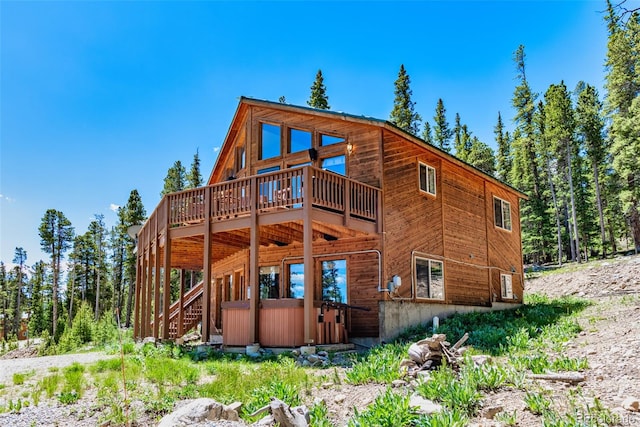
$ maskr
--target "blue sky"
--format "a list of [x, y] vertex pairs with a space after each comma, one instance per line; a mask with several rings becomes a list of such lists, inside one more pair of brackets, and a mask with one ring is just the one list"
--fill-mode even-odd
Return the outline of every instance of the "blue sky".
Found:
[[199, 149], [203, 176], [208, 177], [241, 95], [275, 101], [284, 95], [288, 103], [305, 105], [317, 69], [322, 69], [332, 110], [387, 119], [392, 108], [394, 83], [401, 63], [410, 74], [416, 110], [431, 122], [438, 97], [443, 99], [451, 125], [457, 111], [474, 135], [491, 145], [498, 110], [509, 128], [513, 128], [511, 99], [516, 82], [512, 54], [521, 43], [526, 47], [528, 80], [535, 91], [543, 93], [549, 85], [563, 80], [571, 90], [580, 79], [594, 85], [603, 93], [606, 28], [603, 22], [604, 1], [526, 1], [296, 2], [116, 1], [108, 2], [0, 2], [0, 260], [10, 265], [16, 246], [26, 248], [30, 265], [49, 256], [41, 252], [37, 228], [47, 208], [63, 211], [79, 233], [84, 233], [94, 214], [104, 214], [108, 227], [117, 221], [112, 207], [125, 204], [131, 189], [138, 188], [148, 213], [157, 205], [165, 174], [176, 159], [189, 166], [195, 152]]

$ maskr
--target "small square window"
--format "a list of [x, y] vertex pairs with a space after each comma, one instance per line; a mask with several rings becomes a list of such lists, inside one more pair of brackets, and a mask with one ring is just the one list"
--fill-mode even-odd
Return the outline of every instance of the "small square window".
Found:
[[312, 136], [311, 132], [295, 129], [289, 129], [289, 153], [299, 152], [301, 151], [310, 149], [312, 146]]
[[259, 156], [260, 160], [281, 156], [281, 133], [280, 126], [263, 123], [261, 125], [261, 140]]
[[419, 163], [419, 179], [420, 191], [436, 196], [436, 169], [423, 163]]
[[512, 282], [512, 276], [510, 275], [505, 274], [501, 274], [501, 294], [503, 299], [513, 299]]
[[494, 215], [495, 225], [500, 228], [510, 231], [512, 230], [511, 216], [510, 203], [494, 196]]

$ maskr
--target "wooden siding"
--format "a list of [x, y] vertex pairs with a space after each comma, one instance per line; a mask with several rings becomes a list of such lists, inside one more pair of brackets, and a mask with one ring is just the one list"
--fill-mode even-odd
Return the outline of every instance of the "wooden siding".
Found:
[[250, 344], [249, 333], [249, 313], [248, 302], [245, 304], [235, 304], [223, 303], [223, 324], [232, 325], [234, 326], [231, 328], [226, 328], [223, 333], [223, 344], [227, 346], [244, 346]]
[[[403, 284], [399, 290], [399, 295], [404, 298], [412, 296], [413, 292], [411, 288], [412, 278], [411, 260], [413, 251], [444, 256], [443, 234], [442, 179], [442, 159], [423, 148], [406, 140], [391, 132], [384, 131], [383, 139], [384, 143], [384, 223], [385, 273], [384, 277], [388, 280], [394, 275], [400, 276]], [[436, 197], [419, 191], [418, 168], [419, 161], [436, 169]]]

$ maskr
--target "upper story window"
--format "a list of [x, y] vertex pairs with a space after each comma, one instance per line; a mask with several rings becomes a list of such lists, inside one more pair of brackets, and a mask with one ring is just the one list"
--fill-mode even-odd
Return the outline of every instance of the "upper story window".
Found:
[[292, 153], [310, 149], [312, 146], [312, 133], [308, 131], [300, 130], [291, 128], [289, 131], [289, 153]]
[[495, 225], [500, 228], [510, 231], [512, 230], [511, 214], [510, 203], [506, 201], [496, 197], [494, 197], [494, 209]]
[[236, 150], [236, 171], [239, 171], [245, 168], [246, 164], [246, 155], [245, 146], [238, 146]]
[[416, 298], [443, 300], [444, 298], [444, 279], [443, 262], [419, 257], [414, 257], [414, 269], [416, 288]]
[[419, 181], [420, 191], [436, 196], [436, 169], [423, 163], [419, 162]]
[[281, 156], [281, 131], [280, 126], [265, 123], [261, 123], [261, 138], [259, 150], [259, 160]]
[[345, 155], [341, 155], [339, 156], [324, 158], [321, 165], [322, 169], [331, 171], [346, 176], [346, 166]]
[[321, 134], [320, 141], [320, 145], [323, 146], [327, 146], [343, 142], [346, 140], [342, 137], [338, 137], [329, 135]]

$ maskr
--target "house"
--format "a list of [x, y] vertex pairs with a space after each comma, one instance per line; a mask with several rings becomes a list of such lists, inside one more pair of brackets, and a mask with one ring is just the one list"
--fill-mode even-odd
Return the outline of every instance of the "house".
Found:
[[[523, 301], [523, 276], [519, 200], [527, 196], [477, 169], [407, 133], [384, 120], [242, 97], [206, 186], [165, 196], [138, 233], [134, 337], [153, 336], [162, 339], [175, 339], [200, 323], [204, 339], [221, 340], [227, 346], [244, 346], [257, 343], [264, 347], [285, 347], [345, 342], [373, 343], [391, 338], [407, 327], [460, 311], [511, 308]], [[170, 270], [200, 270], [204, 281], [187, 287], [186, 273], [181, 275], [179, 298], [170, 302]]]

